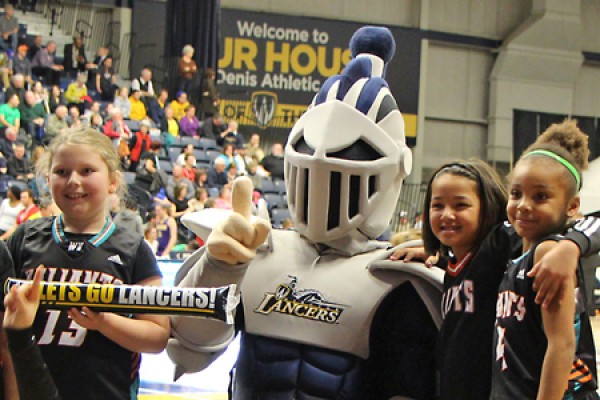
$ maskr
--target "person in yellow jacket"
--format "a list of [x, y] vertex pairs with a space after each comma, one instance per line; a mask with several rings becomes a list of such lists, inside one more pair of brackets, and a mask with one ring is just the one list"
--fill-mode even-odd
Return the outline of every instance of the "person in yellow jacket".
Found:
[[144, 103], [141, 99], [141, 92], [137, 90], [132, 90], [131, 94], [129, 98], [131, 106], [131, 110], [129, 116], [131, 120], [141, 121], [147, 117], [147, 112], [146, 107]]
[[178, 91], [176, 95], [176, 99], [171, 102], [170, 105], [174, 112], [174, 117], [178, 122], [185, 114], [185, 110], [190, 104], [186, 93], [182, 91]]
[[88, 95], [88, 90], [86, 84], [87, 79], [85, 74], [81, 74], [77, 76], [75, 81], [69, 84], [65, 93], [64, 96], [69, 108], [76, 106], [79, 110], [82, 115], [85, 110], [85, 100], [91, 100]]

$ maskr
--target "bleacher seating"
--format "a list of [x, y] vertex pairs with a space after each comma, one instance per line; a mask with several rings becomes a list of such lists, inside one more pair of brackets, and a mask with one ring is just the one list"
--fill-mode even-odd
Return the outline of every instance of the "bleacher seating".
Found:
[[160, 160], [159, 158], [159, 169], [164, 171], [165, 173], [170, 174], [172, 173], [173, 165], [173, 163], [169, 161], [165, 160]]
[[127, 186], [129, 194], [133, 196], [136, 200], [138, 205], [139, 212], [144, 222], [148, 221], [147, 220], [147, 214], [153, 207], [153, 199], [151, 194], [147, 191], [140, 187], [135, 184], [128, 184]]
[[271, 210], [271, 219], [272, 227], [276, 229], [277, 229], [281, 228], [284, 220], [288, 218], [290, 218], [290, 211], [287, 209], [279, 208], [275, 208]]
[[217, 144], [215, 139], [204, 138], [200, 138], [195, 145], [195, 147], [196, 147], [203, 150], [219, 150], [219, 146]]
[[180, 153], [181, 155], [181, 148], [176, 147], [172, 147], [168, 149], [168, 156], [169, 160], [173, 163], [175, 163], [179, 155]]
[[283, 199], [281, 195], [277, 193], [264, 193], [263, 192], [262, 197], [267, 203], [269, 211], [275, 208], [284, 208], [280, 206], [283, 200]]

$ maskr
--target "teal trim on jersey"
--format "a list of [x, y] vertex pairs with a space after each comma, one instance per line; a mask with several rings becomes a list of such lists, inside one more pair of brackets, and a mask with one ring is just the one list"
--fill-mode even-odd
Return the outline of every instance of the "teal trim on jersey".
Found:
[[528, 251], [524, 253], [520, 256], [515, 259], [512, 260], [513, 263], [518, 263], [525, 257], [529, 254], [531, 250], [528, 250]]
[[[95, 247], [98, 247], [108, 240], [108, 239], [116, 229], [116, 226], [110, 218], [106, 216], [106, 221], [104, 226], [98, 233], [88, 240], [89, 243]], [[52, 235], [54, 239], [57, 244], [63, 243], [67, 241], [66, 236], [64, 230], [63, 215], [62, 213], [57, 217], [55, 218], [52, 224]]]
[[138, 400], [139, 389], [140, 387], [140, 383], [139, 374], [134, 381], [132, 383], [130, 389], [131, 387], [131, 400]]

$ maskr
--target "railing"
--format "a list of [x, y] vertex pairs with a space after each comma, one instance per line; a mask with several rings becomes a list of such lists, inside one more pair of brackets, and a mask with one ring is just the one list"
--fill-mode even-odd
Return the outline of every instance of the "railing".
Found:
[[391, 221], [390, 227], [393, 232], [405, 231], [413, 227], [417, 213], [422, 213], [423, 205], [426, 192], [426, 184], [405, 184], [402, 185], [402, 190]]

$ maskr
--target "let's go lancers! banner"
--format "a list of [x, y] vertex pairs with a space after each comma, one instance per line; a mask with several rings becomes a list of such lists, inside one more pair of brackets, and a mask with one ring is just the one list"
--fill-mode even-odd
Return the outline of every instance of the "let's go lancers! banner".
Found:
[[[223, 9], [221, 29], [222, 38], [221, 51], [222, 56], [218, 64], [217, 83], [221, 98], [220, 111], [225, 118], [237, 120], [240, 124], [258, 129], [280, 129], [284, 139], [294, 124], [303, 113], [326, 79], [341, 72], [351, 58], [348, 43], [353, 33], [364, 24], [330, 20]], [[420, 34], [417, 30], [390, 27], [397, 44], [396, 55], [388, 67], [386, 78], [405, 120], [407, 138], [414, 143], [416, 132], [416, 116], [418, 104], [420, 53]]]
[[[40, 288], [41, 292], [40, 307], [52, 309], [65, 309], [87, 307], [93, 310], [122, 313], [146, 314], [186, 315], [220, 320], [229, 324], [233, 324], [233, 317], [232, 312], [237, 305], [239, 300], [235, 293], [235, 285], [213, 288], [190, 288], [125, 285], [93, 284], [87, 284], [60, 282], [41, 282]], [[10, 278], [5, 282], [5, 294], [9, 291], [12, 286], [31, 282]]]

